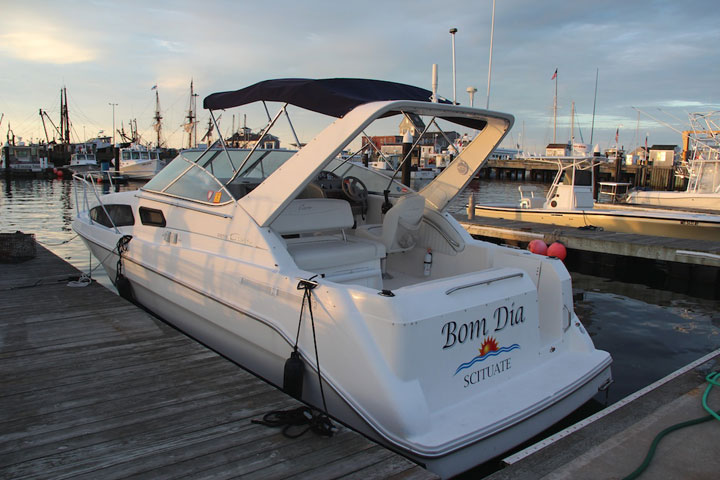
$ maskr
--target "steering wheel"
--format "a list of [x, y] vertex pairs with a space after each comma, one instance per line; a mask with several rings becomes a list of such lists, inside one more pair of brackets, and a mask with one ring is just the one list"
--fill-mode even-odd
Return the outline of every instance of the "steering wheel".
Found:
[[368, 196], [368, 190], [366, 186], [359, 178], [352, 176], [347, 176], [342, 179], [342, 191], [351, 201], [360, 202], [364, 204], [367, 200]]

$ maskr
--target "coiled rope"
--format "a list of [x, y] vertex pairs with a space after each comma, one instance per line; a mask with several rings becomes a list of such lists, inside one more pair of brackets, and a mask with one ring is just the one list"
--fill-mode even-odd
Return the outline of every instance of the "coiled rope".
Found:
[[720, 410], [715, 411], [707, 404], [707, 399], [713, 386], [720, 387], [720, 372], [712, 372], [705, 377], [708, 384], [702, 397], [702, 405], [705, 410], [710, 413], [709, 415], [673, 425], [663, 430], [657, 434], [650, 446], [643, 462], [638, 468], [622, 480], [633, 480], [637, 478], [647, 469], [655, 454], [660, 441], [667, 435], [677, 430], [687, 427], [703, 423], [710, 420], [715, 419], [720, 421]]
[[[318, 381], [323, 405], [324, 412], [305, 406], [294, 409], [279, 411], [272, 411], [264, 415], [262, 420], [252, 420], [252, 423], [273, 427], [282, 427], [282, 434], [289, 438], [297, 438], [310, 430], [319, 435], [330, 437], [334, 434], [335, 428], [329, 416], [322, 382], [314, 318], [312, 310], [312, 290], [317, 287], [318, 283], [312, 280], [317, 276], [313, 276], [309, 280], [301, 279], [297, 286], [297, 290], [304, 290], [295, 342], [293, 349], [293, 354], [298, 355], [298, 344], [305, 304], [307, 302], [312, 329]], [[297, 427], [308, 425], [303, 429], [297, 431]]]

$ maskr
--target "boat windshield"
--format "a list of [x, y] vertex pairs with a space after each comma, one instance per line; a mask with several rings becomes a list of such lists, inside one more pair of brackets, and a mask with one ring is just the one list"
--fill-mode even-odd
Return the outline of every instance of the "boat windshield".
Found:
[[695, 160], [693, 163], [688, 187], [688, 191], [692, 191], [698, 193], [720, 193], [720, 160]]
[[[249, 149], [212, 149], [206, 153], [202, 150], [185, 150], [146, 184], [142, 189], [205, 203], [222, 204], [242, 198], [261, 183], [297, 152], [295, 150], [273, 149], [256, 149], [248, 159]], [[331, 161], [325, 169], [340, 177], [353, 176], [363, 181], [370, 192], [381, 193], [388, 185], [389, 177], [352, 162], [338, 158]], [[410, 191], [407, 187], [395, 180], [390, 189], [390, 195], [401, 195]], [[242, 166], [236, 176], [234, 172]]]

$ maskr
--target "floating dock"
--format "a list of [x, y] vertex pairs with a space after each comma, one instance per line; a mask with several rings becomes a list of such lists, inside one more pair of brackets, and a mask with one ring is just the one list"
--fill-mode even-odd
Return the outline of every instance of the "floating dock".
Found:
[[300, 403], [96, 283], [80, 288], [69, 287], [69, 280], [80, 275], [76, 269], [38, 245], [36, 258], [22, 263], [0, 265], [0, 478], [195, 478], [284, 478], [292, 476], [310, 478], [382, 478], [429, 479], [438, 477], [342, 425], [331, 439], [309, 432], [294, 440], [281, 435], [281, 430], [251, 423], [270, 411], [299, 407]]
[[456, 218], [472, 236], [494, 242], [524, 247], [527, 243], [535, 239], [543, 240], [548, 245], [554, 242], [561, 242], [568, 250], [568, 256], [565, 262], [570, 271], [643, 283], [642, 277], [653, 282], [651, 286], [683, 292], [690, 292], [694, 295], [707, 298], [720, 298], [720, 241], [690, 240], [578, 228], [494, 218], [476, 217], [470, 220], [464, 214], [456, 214]]
[[[571, 427], [504, 459], [505, 468], [489, 476], [488, 480], [585, 479], [618, 479], [627, 477], [642, 464], [656, 435], [669, 427], [700, 418], [709, 417], [709, 413], [702, 407], [701, 400], [708, 384], [704, 381], [708, 373], [720, 371], [720, 350], [717, 350]], [[638, 478], [660, 480], [683, 479], [718, 479], [718, 436], [720, 432], [720, 420], [711, 419], [673, 431], [659, 441], [655, 454], [645, 470]], [[716, 413], [720, 408], [720, 388], [714, 387], [709, 393], [707, 403]]]

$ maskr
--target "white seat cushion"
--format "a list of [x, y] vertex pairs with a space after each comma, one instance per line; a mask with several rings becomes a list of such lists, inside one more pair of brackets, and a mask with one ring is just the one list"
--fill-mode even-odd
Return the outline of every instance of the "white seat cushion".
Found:
[[315, 236], [286, 239], [288, 251], [295, 261], [296, 265], [300, 268], [311, 271], [318, 271], [326, 268], [360, 264], [365, 262], [379, 260], [385, 256], [385, 250], [383, 245], [377, 242], [351, 237], [344, 239], [340, 236], [330, 235], [326, 236]]

